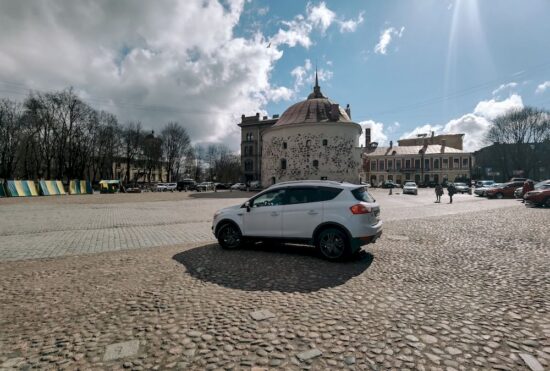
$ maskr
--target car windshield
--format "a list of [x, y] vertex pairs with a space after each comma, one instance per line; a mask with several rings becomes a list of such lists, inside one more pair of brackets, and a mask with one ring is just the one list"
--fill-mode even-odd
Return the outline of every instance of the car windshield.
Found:
[[405, 186], [416, 186], [416, 183], [412, 182], [409, 182], [405, 183]]
[[354, 196], [357, 200], [370, 203], [375, 202], [375, 200], [368, 192], [366, 187], [362, 187], [352, 190], [353, 197]]
[[546, 181], [543, 181], [539, 182], [534, 185], [534, 189], [546, 189], [550, 188], [550, 181], [544, 180]]
[[457, 183], [454, 183], [455, 186], [466, 186], [466, 184], [464, 183], [459, 183], [461, 182]]

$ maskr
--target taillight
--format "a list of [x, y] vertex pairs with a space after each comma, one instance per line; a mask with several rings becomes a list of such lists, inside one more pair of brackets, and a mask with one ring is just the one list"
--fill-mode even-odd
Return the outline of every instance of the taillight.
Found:
[[370, 208], [369, 208], [362, 204], [357, 204], [350, 207], [350, 209], [353, 214], [367, 214], [371, 212]]

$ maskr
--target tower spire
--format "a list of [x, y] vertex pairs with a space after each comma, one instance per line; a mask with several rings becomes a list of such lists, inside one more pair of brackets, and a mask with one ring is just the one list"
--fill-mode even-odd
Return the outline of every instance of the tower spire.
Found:
[[313, 91], [308, 97], [308, 99], [319, 98], [325, 98], [322, 93], [318, 81], [318, 73], [317, 66], [316, 64], [315, 77], [315, 85], [313, 89]]
[[317, 69], [317, 65], [316, 65], [315, 80], [315, 87], [317, 88], [319, 87], [318, 82], [318, 76]]

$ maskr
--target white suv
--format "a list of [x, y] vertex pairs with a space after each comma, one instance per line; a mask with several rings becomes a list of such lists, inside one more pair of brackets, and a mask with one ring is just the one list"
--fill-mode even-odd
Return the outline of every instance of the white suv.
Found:
[[379, 218], [380, 208], [364, 186], [330, 181], [294, 181], [275, 184], [242, 204], [222, 209], [215, 213], [211, 229], [223, 248], [232, 249], [239, 247], [244, 240], [263, 240], [272, 239], [293, 242], [300, 242], [315, 245], [323, 256], [330, 260], [338, 260], [357, 252], [361, 246], [376, 241], [382, 233], [382, 222]]

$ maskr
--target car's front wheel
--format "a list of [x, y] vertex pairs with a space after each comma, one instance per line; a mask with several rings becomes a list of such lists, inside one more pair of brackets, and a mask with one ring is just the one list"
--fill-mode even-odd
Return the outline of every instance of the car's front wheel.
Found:
[[503, 198], [503, 194], [502, 193], [498, 193], [494, 196], [498, 199], [502, 199]]
[[231, 223], [227, 223], [222, 225], [219, 230], [217, 235], [218, 237], [218, 241], [221, 247], [225, 249], [235, 249], [241, 246], [242, 240], [242, 235], [240, 230], [235, 224]]
[[350, 255], [350, 245], [347, 237], [345, 233], [340, 230], [336, 228], [326, 228], [320, 232], [318, 236], [316, 245], [319, 251], [322, 255], [326, 259], [334, 261], [336, 260], [340, 260]]

